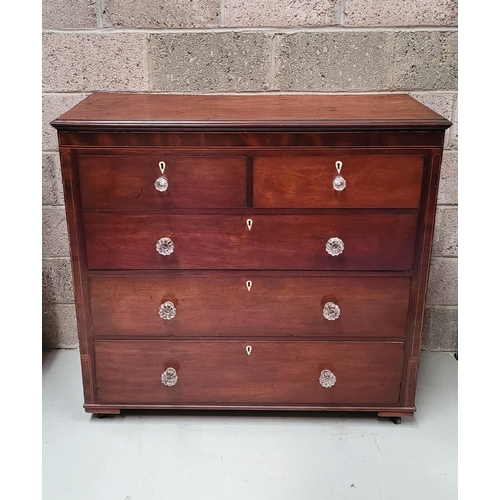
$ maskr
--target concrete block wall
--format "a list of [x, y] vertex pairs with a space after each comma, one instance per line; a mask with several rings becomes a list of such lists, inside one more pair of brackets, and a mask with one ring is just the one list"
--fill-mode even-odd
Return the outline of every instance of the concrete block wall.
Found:
[[455, 351], [457, 347], [457, 321], [458, 207], [457, 174], [458, 149], [457, 116], [457, 0], [279, 0], [43, 0], [43, 98], [42, 150], [43, 208], [43, 342], [45, 347], [77, 347], [77, 336], [68, 242], [55, 130], [48, 123], [94, 91], [174, 92], [179, 93], [296, 92], [407, 92], [454, 123], [446, 135], [429, 288], [425, 318], [423, 350]]

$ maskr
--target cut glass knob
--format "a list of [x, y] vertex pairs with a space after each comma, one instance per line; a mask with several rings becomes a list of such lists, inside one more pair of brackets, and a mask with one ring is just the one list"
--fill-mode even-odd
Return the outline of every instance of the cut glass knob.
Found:
[[340, 315], [340, 310], [339, 306], [332, 302], [328, 302], [324, 305], [323, 312], [323, 316], [328, 320], [332, 321], [337, 319]]
[[341, 254], [343, 252], [344, 248], [344, 244], [342, 240], [339, 238], [335, 237], [329, 239], [326, 245], [326, 249], [327, 253], [333, 256], [337, 256]]
[[166, 386], [172, 386], [176, 384], [178, 380], [178, 376], [176, 371], [173, 367], [169, 367], [166, 371], [161, 374], [161, 382]]
[[161, 176], [157, 178], [155, 182], [155, 187], [158, 191], [163, 192], [167, 190], [168, 188], [168, 180], [165, 176]]
[[345, 189], [346, 185], [346, 180], [341, 176], [339, 175], [335, 177], [333, 181], [333, 188], [338, 191], [341, 191]]
[[336, 384], [336, 377], [330, 370], [326, 369], [321, 372], [319, 379], [319, 382], [322, 387], [329, 388]]
[[158, 313], [161, 318], [165, 320], [169, 320], [174, 318], [176, 314], [176, 308], [174, 304], [170, 301], [167, 301], [160, 305], [159, 310], [158, 308]]
[[169, 255], [173, 253], [174, 249], [174, 245], [171, 239], [167, 237], [163, 237], [158, 240], [156, 246], [156, 250], [162, 255]]

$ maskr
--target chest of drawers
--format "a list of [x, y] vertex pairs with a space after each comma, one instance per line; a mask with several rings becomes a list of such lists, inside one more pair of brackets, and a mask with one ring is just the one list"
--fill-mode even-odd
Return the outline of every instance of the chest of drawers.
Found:
[[210, 96], [97, 93], [52, 122], [58, 133], [70, 241], [81, 358], [85, 411], [99, 414], [118, 413], [124, 409], [252, 409], [366, 411], [393, 418], [413, 415], [425, 301], [444, 133], [451, 123], [406, 95], [280, 95]]

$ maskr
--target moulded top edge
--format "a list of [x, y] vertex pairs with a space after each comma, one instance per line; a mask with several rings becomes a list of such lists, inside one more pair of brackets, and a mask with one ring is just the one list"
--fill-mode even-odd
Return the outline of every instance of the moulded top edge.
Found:
[[382, 131], [445, 130], [452, 125], [448, 120], [408, 121], [395, 120], [391, 121], [349, 121], [345, 120], [341, 122], [312, 121], [278, 122], [268, 121], [264, 122], [238, 121], [233, 122], [211, 121], [200, 122], [194, 121], [173, 122], [169, 121], [85, 121], [56, 119], [50, 123], [57, 130], [77, 131], [105, 131], [109, 132], [130, 131], [140, 131], [144, 132], [151, 131], [184, 132], [191, 131], [256, 132], [260, 131], [264, 132], [273, 131], [279, 132], [298, 131], [306, 132], [319, 131], [329, 132], [378, 130]]
[[172, 131], [201, 130], [236, 131], [279, 130], [323, 130], [327, 131], [348, 130], [444, 130], [452, 125], [449, 121], [406, 94], [368, 94], [344, 95], [340, 94], [278, 95], [273, 94], [251, 95], [193, 95], [96, 93], [88, 97], [52, 122], [51, 125], [60, 130], [158, 130]]

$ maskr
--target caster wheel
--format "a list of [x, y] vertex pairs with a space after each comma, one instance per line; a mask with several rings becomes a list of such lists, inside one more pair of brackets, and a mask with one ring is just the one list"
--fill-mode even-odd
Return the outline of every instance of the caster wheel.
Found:
[[98, 413], [97, 412], [96, 416], [98, 419], [102, 419], [106, 418], [106, 414]]
[[392, 420], [394, 424], [401, 424], [401, 417], [393, 417]]

